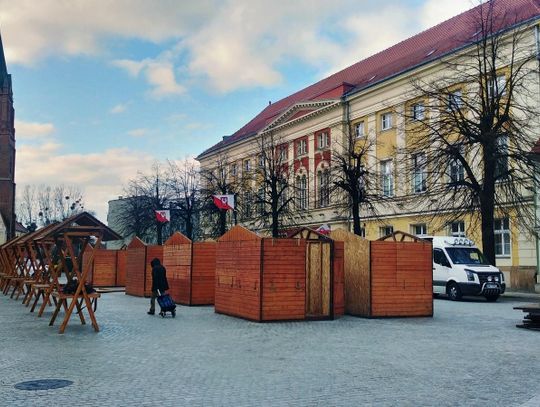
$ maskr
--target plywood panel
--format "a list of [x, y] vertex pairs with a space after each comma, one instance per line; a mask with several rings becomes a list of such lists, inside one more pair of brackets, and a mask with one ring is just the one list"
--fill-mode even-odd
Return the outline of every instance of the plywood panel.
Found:
[[94, 286], [101, 287], [110, 287], [116, 285], [116, 274], [117, 252], [116, 250], [94, 249], [93, 279], [92, 280]]
[[116, 285], [121, 287], [126, 285], [126, 270], [127, 254], [127, 250], [118, 250], [117, 255], [117, 276]]
[[126, 249], [126, 294], [137, 296], [144, 296], [146, 273], [146, 246], [130, 246]]
[[333, 241], [333, 245], [334, 249], [333, 258], [333, 270], [332, 270], [334, 282], [333, 303], [333, 309], [334, 317], [340, 316], [344, 314], [345, 307], [344, 292], [344, 242]]
[[207, 242], [199, 242], [193, 243], [192, 285], [192, 290], [191, 305], [209, 305], [214, 304], [215, 288], [216, 258], [216, 253], [217, 243], [209, 241]]
[[176, 235], [177, 239], [169, 239], [163, 247], [163, 264], [167, 271], [167, 277], [169, 285], [169, 293], [175, 302], [186, 305], [190, 305], [191, 289], [192, 243], [187, 238], [181, 239], [182, 235]]

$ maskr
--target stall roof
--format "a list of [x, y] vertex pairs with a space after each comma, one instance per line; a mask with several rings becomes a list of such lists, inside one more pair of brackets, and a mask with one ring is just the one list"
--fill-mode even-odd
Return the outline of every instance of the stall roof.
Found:
[[96, 218], [87, 212], [83, 212], [72, 216], [61, 222], [56, 224], [52, 227], [40, 235], [38, 239], [43, 239], [60, 236], [67, 232], [75, 232], [77, 231], [86, 232], [89, 236], [101, 232], [103, 241], [118, 240], [123, 239], [120, 235], [111, 229]]

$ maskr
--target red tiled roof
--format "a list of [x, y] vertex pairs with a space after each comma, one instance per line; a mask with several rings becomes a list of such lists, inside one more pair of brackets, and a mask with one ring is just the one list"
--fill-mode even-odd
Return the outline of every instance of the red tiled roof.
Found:
[[[480, 7], [487, 7], [485, 3], [439, 24], [374, 55], [278, 101], [268, 106], [249, 122], [229, 137], [203, 152], [200, 156], [204, 155], [225, 146], [255, 134], [262, 129], [275, 118], [296, 103], [327, 98], [339, 98], [351, 89], [358, 90], [363, 89], [383, 80], [433, 60], [437, 59], [470, 43], [477, 31], [475, 23]], [[493, 0], [496, 8], [504, 11], [504, 18], [498, 20], [499, 26], [495, 30], [501, 30], [531, 19], [540, 15], [540, 0]]]

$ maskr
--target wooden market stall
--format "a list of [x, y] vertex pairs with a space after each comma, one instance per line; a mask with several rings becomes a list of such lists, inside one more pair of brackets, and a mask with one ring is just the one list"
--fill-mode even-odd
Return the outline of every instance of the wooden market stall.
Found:
[[179, 232], [175, 232], [164, 244], [163, 263], [167, 270], [167, 276], [170, 288], [169, 292], [175, 302], [185, 305], [210, 305], [214, 304], [216, 252], [216, 242], [193, 242], [189, 239]]
[[[61, 310], [65, 310], [64, 318], [59, 328], [59, 334], [64, 332], [76, 307], [76, 314], [83, 325], [86, 323], [83, 313], [85, 309], [95, 331], [100, 331], [95, 315], [95, 306], [100, 294], [91, 289], [87, 285], [93, 259], [92, 251], [85, 260], [85, 252], [92, 245], [97, 249], [101, 247], [101, 242], [121, 239], [119, 235], [87, 212], [83, 212], [73, 216], [56, 225], [42, 234], [36, 241], [41, 248], [45, 249], [43, 252], [50, 270], [52, 278], [52, 289], [47, 294], [56, 300], [56, 307], [52, 315], [49, 325], [53, 325]], [[62, 272], [65, 276], [66, 280], [65, 284], [60, 284], [59, 278]], [[49, 298], [47, 297], [43, 300], [45, 305]]]
[[330, 236], [334, 239], [344, 242], [345, 255], [344, 274], [345, 312], [351, 315], [369, 317], [388, 317], [433, 316], [432, 280], [432, 249], [431, 242], [423, 240], [411, 235], [398, 231], [377, 241], [369, 241], [344, 230], [333, 230]]
[[281, 239], [263, 238], [241, 226], [235, 226], [218, 240], [216, 252], [216, 269], [215, 308], [216, 312], [258, 321], [320, 319], [331, 319], [343, 314], [343, 303], [342, 284], [339, 280], [342, 275], [343, 259], [342, 243], [335, 244], [329, 239], [317, 234], [317, 239], [307, 239], [299, 235], [294, 238]]
[[151, 288], [152, 282], [151, 267], [150, 263], [153, 258], [157, 258], [163, 263], [163, 246], [157, 245], [147, 245], [137, 237], [135, 236], [127, 248], [125, 264], [126, 270], [126, 281], [125, 279], [126, 294], [136, 296], [143, 296], [147, 297], [151, 296]]
[[116, 250], [105, 249], [103, 248], [97, 249], [89, 248], [87, 251], [87, 256], [91, 250], [93, 253], [93, 260], [89, 280], [94, 287], [118, 287], [125, 286], [125, 270], [126, 250], [122, 249]]

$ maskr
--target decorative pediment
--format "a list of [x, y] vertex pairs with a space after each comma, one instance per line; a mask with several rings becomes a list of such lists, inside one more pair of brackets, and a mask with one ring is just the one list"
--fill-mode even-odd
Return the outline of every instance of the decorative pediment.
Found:
[[293, 105], [286, 110], [265, 126], [261, 131], [264, 132], [284, 124], [307, 118], [325, 111], [330, 107], [339, 104], [339, 100], [331, 99], [333, 100], [321, 100], [297, 103]]

